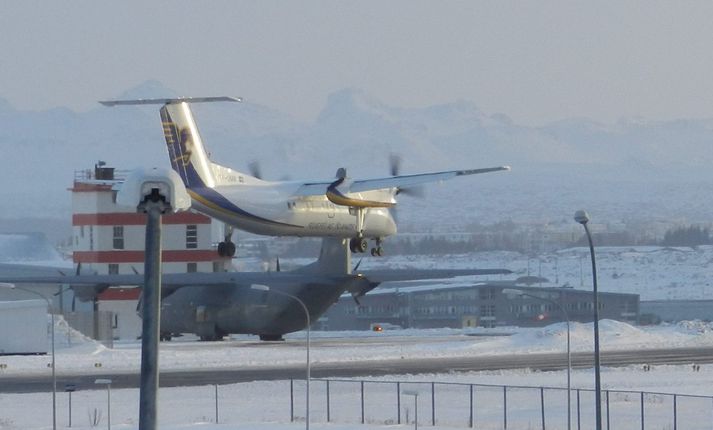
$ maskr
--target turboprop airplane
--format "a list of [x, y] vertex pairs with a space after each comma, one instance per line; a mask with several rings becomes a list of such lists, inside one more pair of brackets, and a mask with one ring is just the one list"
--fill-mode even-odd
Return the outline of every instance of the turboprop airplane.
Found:
[[[396, 270], [365, 270], [353, 275], [346, 239], [325, 238], [318, 261], [291, 271], [269, 272], [236, 272], [163, 274], [160, 330], [162, 339], [167, 340], [178, 333], [191, 333], [200, 336], [201, 340], [218, 340], [229, 334], [258, 334], [261, 340], [280, 340], [284, 334], [304, 329], [307, 325], [306, 315], [298, 298], [308, 310], [311, 321], [315, 321], [346, 291], [356, 300], [383, 282], [448, 278], [457, 276], [507, 274], [512, 272], [502, 269], [425, 270], [412, 269]], [[91, 300], [111, 286], [143, 285], [144, 275], [46, 275], [46, 269], [40, 276], [14, 275], [19, 272], [11, 264], [7, 269], [0, 265], [0, 283], [59, 284], [70, 285], [80, 300]], [[2, 273], [13, 273], [10, 277]]]
[[[160, 115], [172, 168], [180, 175], [192, 200], [192, 208], [219, 220], [229, 226], [257, 234], [274, 236], [323, 237], [349, 238], [351, 252], [366, 252], [369, 246], [367, 239], [373, 239], [375, 243], [371, 250], [371, 255], [383, 255], [382, 239], [396, 233], [397, 227], [389, 209], [397, 204], [395, 197], [401, 192], [417, 185], [445, 180], [461, 176], [508, 170], [509, 166], [408, 175], [399, 175], [395, 171], [391, 177], [372, 179], [351, 179], [344, 168], [337, 169], [336, 178], [314, 181], [267, 181], [212, 162], [205, 149], [189, 104], [198, 102], [237, 101], [242, 99], [227, 97], [204, 97], [200, 98], [176, 98], [100, 101], [106, 106], [161, 104]], [[232, 229], [228, 229], [225, 239], [218, 247], [219, 255], [232, 257], [235, 253], [235, 246], [231, 241]]]

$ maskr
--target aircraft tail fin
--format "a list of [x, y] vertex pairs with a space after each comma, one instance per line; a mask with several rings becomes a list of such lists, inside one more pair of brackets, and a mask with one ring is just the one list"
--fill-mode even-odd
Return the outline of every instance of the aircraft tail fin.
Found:
[[311, 273], [327, 275], [340, 275], [351, 274], [352, 270], [351, 265], [351, 254], [348, 244], [349, 239], [335, 238], [323, 238], [319, 257], [317, 261], [297, 270]]
[[204, 187], [213, 188], [215, 184], [215, 180], [208, 155], [204, 147], [191, 110], [187, 103], [183, 102], [177, 104], [167, 103], [160, 110], [161, 120], [168, 151], [171, 166], [181, 177], [187, 188], [200, 188]]
[[163, 104], [160, 110], [161, 121], [172, 168], [178, 173], [187, 188], [213, 188], [216, 184], [213, 166], [204, 147], [192, 112], [188, 103], [226, 101], [241, 101], [241, 99], [228, 97], [200, 97], [202, 98], [148, 99], [105, 101], [99, 102], [106, 106], [135, 105]]

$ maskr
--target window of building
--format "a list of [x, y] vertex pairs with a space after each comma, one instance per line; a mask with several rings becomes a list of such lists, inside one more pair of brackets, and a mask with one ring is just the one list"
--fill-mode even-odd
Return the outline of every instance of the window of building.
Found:
[[108, 274], [118, 274], [119, 272], [119, 264], [115, 263], [111, 263], [109, 264], [108, 265]]
[[195, 262], [190, 262], [188, 263], [187, 264], [187, 272], [190, 273], [197, 272], [197, 263]]
[[212, 265], [213, 269], [213, 272], [224, 272], [224, 266], [223, 262], [219, 261], [213, 261]]
[[495, 305], [481, 305], [480, 308], [480, 316], [483, 317], [490, 317], [495, 316]]
[[124, 249], [124, 226], [114, 226], [113, 229], [113, 249]]
[[198, 245], [198, 238], [197, 225], [186, 225], [186, 249], [196, 249]]
[[494, 290], [489, 288], [481, 288], [479, 291], [479, 296], [480, 300], [490, 300], [494, 299]]

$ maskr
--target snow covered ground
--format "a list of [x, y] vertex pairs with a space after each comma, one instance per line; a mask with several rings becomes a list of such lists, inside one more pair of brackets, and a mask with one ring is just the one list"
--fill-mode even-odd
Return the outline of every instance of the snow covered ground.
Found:
[[[543, 328], [490, 329], [490, 332], [509, 332], [511, 336], [487, 337], [465, 336], [462, 330], [408, 330], [384, 332], [316, 332], [311, 356], [314, 364], [348, 360], [372, 360], [402, 357], [434, 357], [564, 351], [566, 331], [562, 323]], [[258, 381], [218, 387], [219, 423], [215, 423], [215, 386], [160, 389], [160, 428], [242, 429], [263, 428], [292, 429], [303, 428], [304, 384], [297, 380], [294, 385], [296, 423], [290, 424], [290, 381]], [[260, 344], [254, 337], [238, 336], [228, 341], [203, 343], [186, 341], [162, 343], [160, 357], [162, 370], [207, 368], [258, 367], [279, 363], [304, 364], [304, 333], [295, 333], [283, 344]], [[334, 383], [331, 387], [331, 418], [334, 424], [326, 425], [325, 382], [312, 383], [312, 408], [313, 428], [344, 429], [380, 428], [397, 425], [395, 384], [366, 384], [367, 426], [360, 425], [359, 383]], [[713, 365], [702, 365], [698, 372], [687, 366], [658, 366], [647, 372], [640, 366], [603, 369], [603, 389], [712, 396]], [[135, 370], [140, 366], [139, 343], [124, 343], [108, 349], [67, 330], [60, 320], [57, 326], [57, 371], [61, 376]], [[710, 323], [690, 322], [673, 325], [641, 328], [606, 320], [601, 323], [602, 350], [683, 346], [713, 346], [713, 327]], [[512, 371], [390, 376], [368, 379], [376, 381], [402, 381], [402, 389], [418, 389], [421, 423], [430, 425], [430, 382], [454, 382], [470, 384], [565, 387], [565, 372], [537, 372], [523, 369]], [[0, 395], [0, 429], [43, 429], [51, 426], [51, 397], [49, 393]], [[438, 428], [467, 427], [468, 421], [467, 388], [438, 385]], [[540, 428], [539, 390], [511, 390], [508, 410], [509, 428]], [[107, 398], [104, 390], [90, 390], [73, 393], [73, 428], [92, 428], [91, 419], [95, 413], [102, 416], [98, 428], [106, 426]], [[136, 428], [138, 413], [138, 389], [114, 389], [111, 394], [111, 415], [113, 428]], [[476, 391], [478, 428], [502, 428], [501, 389], [478, 387]], [[678, 398], [679, 428], [705, 428], [713, 411], [710, 399]], [[2, 376], [47, 373], [48, 356], [9, 357], [0, 357], [0, 384]], [[646, 397], [647, 428], [671, 429], [672, 396], [655, 395]], [[615, 428], [638, 428], [639, 396], [626, 394], [612, 397], [612, 414], [619, 423]], [[565, 390], [545, 390], [548, 428], [565, 428]], [[591, 324], [574, 324], [572, 328], [572, 347], [575, 352], [591, 350]], [[584, 389], [593, 387], [592, 369], [573, 371], [572, 387]], [[591, 428], [591, 392], [581, 391], [583, 428]], [[68, 394], [59, 393], [58, 427], [68, 426]], [[413, 418], [413, 397], [401, 396], [402, 428]], [[620, 422], [625, 418], [633, 421], [631, 427]]]
[[[599, 291], [639, 294], [642, 300], [709, 299], [713, 296], [713, 246], [677, 247], [640, 246], [636, 247], [596, 247], [596, 254]], [[567, 286], [578, 289], [591, 290], [591, 266], [588, 248], [570, 248], [555, 252], [543, 253], [535, 257], [515, 252], [485, 252], [440, 256], [389, 256], [378, 259], [364, 259], [362, 268], [385, 267], [402, 268], [406, 267], [429, 268], [506, 268], [515, 272], [514, 277], [529, 275], [547, 278], [549, 282], [541, 286]], [[499, 276], [490, 279], [508, 279]]]

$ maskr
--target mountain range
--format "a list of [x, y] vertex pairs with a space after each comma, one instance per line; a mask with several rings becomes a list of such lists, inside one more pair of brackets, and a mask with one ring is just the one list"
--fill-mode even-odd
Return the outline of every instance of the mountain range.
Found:
[[[713, 119], [682, 119], [667, 121], [647, 121], [640, 119], [623, 119], [614, 124], [603, 124], [586, 119], [572, 118], [536, 127], [519, 125], [504, 114], [482, 112], [474, 103], [464, 100], [420, 108], [403, 108], [388, 105], [358, 89], [350, 88], [331, 93], [317, 119], [307, 123], [250, 100], [239, 103], [196, 104], [193, 109], [205, 142], [215, 161], [247, 172], [249, 163], [258, 160], [265, 179], [322, 179], [333, 176], [338, 167], [346, 167], [351, 177], [369, 177], [389, 175], [388, 154], [397, 153], [403, 159], [402, 174], [510, 164], [514, 171], [456, 180], [450, 185], [436, 188], [427, 201], [411, 199], [405, 203], [412, 223], [435, 220], [431, 206], [455, 203], [458, 222], [494, 222], [501, 218], [546, 221], [568, 217], [580, 205], [601, 209], [600, 216], [618, 220], [641, 216], [705, 220], [713, 205], [708, 202], [713, 182], [713, 149]], [[0, 175], [3, 186], [0, 196], [6, 204], [2, 217], [39, 217], [68, 219], [71, 212], [69, 192], [75, 171], [92, 168], [99, 159], [122, 170], [142, 166], [167, 166], [167, 161], [157, 107], [97, 107], [84, 113], [61, 108], [39, 111], [20, 111], [0, 98], [0, 145], [4, 150]], [[147, 81], [115, 98], [173, 97], [179, 94], [156, 81]]]

